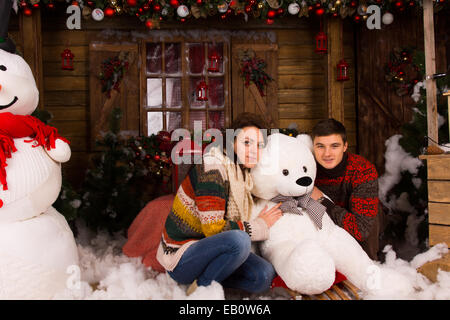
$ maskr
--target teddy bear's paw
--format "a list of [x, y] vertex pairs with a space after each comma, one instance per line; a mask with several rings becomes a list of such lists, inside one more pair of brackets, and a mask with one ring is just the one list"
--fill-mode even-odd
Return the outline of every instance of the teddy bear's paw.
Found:
[[312, 241], [305, 241], [295, 248], [287, 259], [285, 260], [278, 273], [282, 278], [290, 289], [297, 291], [303, 294], [318, 294], [330, 288], [334, 282], [335, 278], [335, 265], [333, 259], [316, 243]]

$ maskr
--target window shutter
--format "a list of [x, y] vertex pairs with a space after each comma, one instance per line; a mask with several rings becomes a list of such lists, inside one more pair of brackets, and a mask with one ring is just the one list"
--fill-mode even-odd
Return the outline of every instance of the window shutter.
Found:
[[[245, 44], [239, 43], [237, 44], [232, 44], [232, 115], [234, 120], [241, 112], [251, 112], [263, 115], [273, 128], [278, 127], [278, 89], [277, 85], [278, 69], [278, 46], [275, 44]], [[263, 59], [267, 64], [265, 71], [268, 75], [272, 77], [273, 81], [269, 81], [265, 91], [265, 95], [261, 96], [253, 83], [247, 88], [240, 74], [240, 66], [239, 53], [248, 49], [252, 50], [258, 58]]]
[[[114, 107], [120, 107], [122, 110], [121, 131], [129, 131], [130, 135], [139, 135], [139, 119], [140, 111], [139, 98], [140, 90], [139, 71], [138, 67], [139, 63], [138, 44], [110, 44], [91, 42], [89, 46], [89, 59], [90, 65], [89, 69], [90, 75], [90, 104], [91, 150], [95, 149], [95, 139], [101, 131], [108, 131], [109, 127], [109, 114]], [[125, 74], [120, 84], [119, 91], [112, 89], [110, 99], [105, 94], [101, 92], [102, 86], [99, 77], [102, 62], [109, 58], [117, 56], [122, 52], [128, 53], [127, 59], [129, 63], [128, 69]]]

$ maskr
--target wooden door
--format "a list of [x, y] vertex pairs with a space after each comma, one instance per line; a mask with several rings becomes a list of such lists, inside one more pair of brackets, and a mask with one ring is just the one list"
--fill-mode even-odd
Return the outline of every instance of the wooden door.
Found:
[[[120, 130], [125, 131], [130, 135], [139, 135], [140, 128], [139, 125], [140, 108], [139, 87], [139, 57], [137, 44], [109, 44], [92, 42], [89, 46], [89, 61], [90, 65], [89, 69], [90, 79], [90, 116], [91, 150], [93, 150], [95, 145], [95, 139], [101, 131], [106, 132], [109, 128], [109, 114], [114, 107], [120, 107], [122, 110], [122, 117]], [[124, 75], [119, 88], [119, 92], [113, 89], [109, 98], [105, 93], [102, 93], [102, 86], [99, 77], [102, 62], [108, 59], [119, 55], [121, 53], [127, 53], [128, 68]]]
[[[263, 115], [273, 129], [278, 127], [278, 88], [277, 84], [278, 78], [277, 74], [278, 66], [278, 48], [277, 44], [246, 44], [238, 43], [231, 45], [232, 49], [232, 61], [231, 65], [232, 71], [232, 117], [233, 121], [241, 112], [251, 112]], [[240, 61], [239, 56], [242, 51], [251, 49], [257, 57], [264, 59], [267, 64], [265, 72], [274, 80], [270, 81], [265, 89], [264, 96], [261, 96], [255, 85], [251, 85], [247, 88], [240, 74]]]

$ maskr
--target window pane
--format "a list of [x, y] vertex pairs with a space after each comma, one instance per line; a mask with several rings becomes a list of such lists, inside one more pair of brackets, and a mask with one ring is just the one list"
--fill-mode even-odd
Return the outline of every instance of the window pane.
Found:
[[204, 69], [205, 59], [204, 55], [205, 53], [204, 44], [202, 43], [189, 43], [188, 45], [187, 43], [188, 53], [188, 69], [191, 74], [198, 74], [202, 73]]
[[205, 108], [205, 101], [198, 101], [197, 98], [197, 87], [203, 79], [199, 77], [191, 77], [190, 80], [189, 92], [190, 106], [192, 108]]
[[180, 43], [166, 43], [165, 46], [165, 72], [169, 74], [177, 74], [181, 73], [181, 47]]
[[209, 78], [209, 104], [211, 108], [222, 107], [223, 107], [224, 103], [224, 78], [222, 77], [212, 77], [214, 78]]
[[161, 112], [148, 112], [147, 115], [148, 119], [147, 121], [148, 131], [148, 135], [156, 134], [160, 131], [163, 130], [163, 113]]
[[166, 117], [166, 127], [168, 132], [172, 132], [171, 131], [182, 127], [182, 117], [181, 112], [167, 112]]
[[160, 43], [147, 43], [146, 45], [147, 51], [147, 55], [146, 59], [147, 63], [147, 72], [150, 73], [160, 73], [161, 71], [162, 61], [161, 56], [162, 48]]
[[150, 107], [161, 107], [162, 101], [162, 79], [156, 78], [151, 78], [147, 79], [147, 106]]
[[209, 120], [208, 127], [211, 128], [223, 129], [225, 125], [225, 120], [224, 111], [210, 111], [209, 114]]
[[182, 106], [181, 97], [181, 78], [167, 78], [166, 81], [166, 103], [167, 107], [172, 108], [179, 108]]
[[201, 128], [203, 131], [206, 130], [206, 112], [202, 111], [190, 111], [189, 116], [189, 129], [193, 129], [191, 130], [197, 129], [197, 127], [194, 128], [194, 121], [201, 121]]
[[[223, 56], [223, 43], [209, 43], [208, 46], [208, 68], [211, 67], [211, 57], [214, 53], [218, 58], [218, 65], [219, 73], [223, 73], [223, 65], [224, 61]], [[216, 72], [210, 72], [213, 74]]]

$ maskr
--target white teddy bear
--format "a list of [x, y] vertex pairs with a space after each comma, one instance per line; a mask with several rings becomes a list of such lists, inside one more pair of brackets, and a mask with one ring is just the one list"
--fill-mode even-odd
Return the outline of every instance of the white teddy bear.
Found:
[[[284, 212], [283, 216], [270, 228], [269, 239], [260, 244], [261, 255], [272, 263], [277, 273], [284, 281], [289, 288], [304, 294], [318, 294], [330, 288], [334, 282], [336, 269], [366, 294], [374, 294], [382, 292], [393, 298], [408, 295], [413, 289], [406, 278], [392, 270], [388, 272], [377, 263], [372, 261], [352, 236], [334, 223], [325, 211], [325, 207], [310, 198], [316, 174], [316, 164], [312, 152], [312, 141], [308, 135], [300, 135], [296, 138], [277, 133], [269, 136], [266, 148], [262, 150], [261, 158], [256, 167], [251, 170], [254, 186], [252, 193], [258, 198], [252, 212], [253, 220], [267, 203], [271, 207], [281, 200], [296, 199], [289, 212]], [[398, 284], [392, 292], [392, 282]]]
[[[37, 146], [36, 136], [29, 137], [13, 138], [8, 133], [19, 129], [11, 124], [12, 119], [21, 125], [20, 119], [32, 113], [37, 108], [39, 93], [32, 73], [27, 63], [19, 56], [13, 53], [11, 42], [0, 32], [0, 86], [0, 115], [4, 125], [0, 125], [0, 176], [2, 180], [0, 184], [0, 299], [49, 299], [62, 290], [66, 289], [70, 270], [69, 267], [78, 265], [78, 254], [73, 234], [64, 218], [52, 205], [57, 198], [61, 188], [61, 163], [69, 160], [71, 152], [67, 143], [61, 139], [56, 138], [52, 147]], [[5, 20], [7, 25], [11, 8], [10, 1], [2, 1], [0, 11], [1, 25]], [[44, 125], [39, 128], [49, 128]]]

